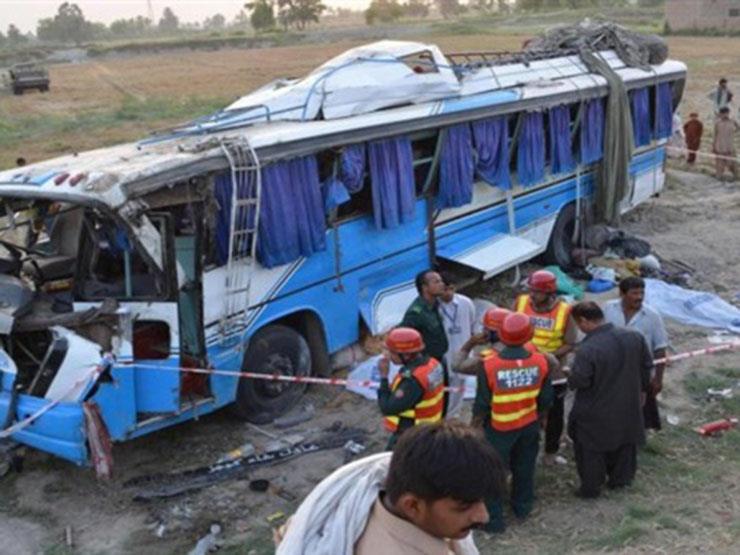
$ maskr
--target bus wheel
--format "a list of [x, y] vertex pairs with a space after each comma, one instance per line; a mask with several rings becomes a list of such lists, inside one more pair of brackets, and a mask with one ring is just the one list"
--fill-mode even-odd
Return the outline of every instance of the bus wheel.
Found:
[[[309, 376], [311, 372], [311, 353], [305, 338], [293, 329], [282, 325], [270, 325], [259, 331], [251, 338], [242, 366], [243, 371], [291, 376]], [[255, 423], [262, 424], [270, 422], [276, 417], [292, 408], [307, 389], [305, 384], [241, 378], [239, 382], [233, 410], [237, 416]]]
[[572, 235], [575, 229], [576, 219], [576, 211], [575, 204], [571, 203], [563, 207], [558, 216], [549, 240], [547, 248], [543, 255], [543, 261], [548, 265], [554, 264], [564, 269], [570, 266], [572, 259], [572, 250], [575, 246]]

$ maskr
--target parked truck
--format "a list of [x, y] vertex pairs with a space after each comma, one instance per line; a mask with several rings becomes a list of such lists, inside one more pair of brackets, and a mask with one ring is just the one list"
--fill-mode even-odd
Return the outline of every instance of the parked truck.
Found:
[[32, 89], [37, 89], [41, 92], [49, 92], [50, 81], [48, 71], [43, 67], [31, 61], [26, 63], [19, 63], [12, 66], [9, 71], [10, 79], [12, 90], [15, 95], [22, 95], [25, 90]]

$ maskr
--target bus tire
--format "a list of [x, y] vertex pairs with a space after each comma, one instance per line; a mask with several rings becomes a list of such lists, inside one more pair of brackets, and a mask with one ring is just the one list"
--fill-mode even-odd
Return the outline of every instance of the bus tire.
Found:
[[[299, 376], [311, 376], [311, 353], [306, 339], [292, 328], [281, 325], [270, 325], [258, 331], [250, 340], [241, 370], [266, 374], [277, 374]], [[259, 424], [269, 423], [276, 417], [286, 412], [294, 406], [306, 390], [306, 384], [302, 384], [241, 378], [238, 384], [236, 397], [232, 411], [240, 418]]]
[[572, 260], [572, 250], [575, 245], [572, 238], [576, 222], [576, 209], [574, 203], [570, 203], [562, 208], [557, 218], [550, 237], [547, 248], [542, 257], [543, 261], [546, 265], [556, 265], [564, 269], [570, 267]]

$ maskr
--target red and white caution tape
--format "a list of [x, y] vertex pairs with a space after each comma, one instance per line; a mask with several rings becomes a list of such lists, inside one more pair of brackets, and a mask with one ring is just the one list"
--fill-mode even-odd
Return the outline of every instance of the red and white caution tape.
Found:
[[[126, 363], [116, 365], [122, 367], [148, 369], [152, 370], [227, 376], [242, 378], [293, 383], [338, 386], [351, 386], [365, 388], [378, 388], [381, 383], [371, 380], [352, 380], [337, 378], [323, 378], [308, 376], [290, 376], [278, 374], [269, 374], [241, 371], [236, 371], [206, 368], [166, 367], [150, 364]], [[740, 348], [740, 340], [669, 356], [654, 360], [654, 364], [662, 364], [724, 351], [728, 351]], [[445, 387], [446, 391], [464, 392], [464, 386], [457, 387]], [[555, 386], [566, 383], [566, 379], [552, 381]]]

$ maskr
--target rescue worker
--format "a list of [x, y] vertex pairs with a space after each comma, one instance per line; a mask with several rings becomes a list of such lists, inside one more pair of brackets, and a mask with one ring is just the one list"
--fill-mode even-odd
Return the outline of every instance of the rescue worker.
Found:
[[[425, 346], [421, 334], [413, 328], [399, 327], [392, 330], [388, 335], [385, 343], [388, 353], [379, 360], [379, 369], [381, 380], [378, 392], [378, 404], [383, 415], [386, 429], [392, 433], [387, 446], [387, 450], [392, 450], [398, 438], [405, 430], [418, 424], [437, 422], [443, 418], [444, 377], [442, 365], [436, 359], [424, 354]], [[389, 361], [402, 366], [390, 387], [388, 381]]]
[[[565, 357], [573, 350], [577, 337], [576, 327], [571, 318], [571, 306], [557, 296], [557, 278], [552, 272], [541, 270], [530, 274], [527, 284], [530, 294], [519, 295], [515, 303], [515, 311], [529, 316], [532, 320], [534, 327], [533, 343], [540, 352], [554, 355], [562, 367]], [[564, 402], [567, 391], [567, 384], [563, 383], [553, 387], [555, 398], [545, 423], [545, 455], [543, 460], [545, 464], [566, 463], [565, 459], [557, 456], [564, 427]], [[557, 374], [551, 376], [551, 380], [564, 380], [565, 376], [558, 369]]]
[[[525, 346], [533, 336], [534, 328], [529, 318], [521, 314], [512, 313], [503, 320], [499, 334], [504, 347], [500, 353], [494, 353], [483, 360], [483, 371], [478, 373], [476, 398], [474, 403], [472, 426], [483, 427], [485, 435], [512, 473], [511, 503], [514, 514], [519, 518], [526, 518], [532, 509], [534, 500], [534, 474], [539, 445], [539, 430], [538, 415], [543, 413], [552, 402], [553, 392], [549, 376], [559, 365], [553, 356], [527, 350]], [[491, 499], [486, 504], [491, 519], [484, 529], [492, 533], [504, 532], [505, 528], [502, 501]]]
[[[491, 307], [485, 313], [482, 321], [484, 329], [482, 333], [471, 336], [456, 354], [452, 362], [452, 368], [455, 372], [468, 375], [477, 375], [483, 368], [482, 360], [500, 351], [503, 346], [500, 342], [499, 333], [503, 321], [512, 311], [499, 307]], [[477, 356], [469, 356], [474, 349]]]

